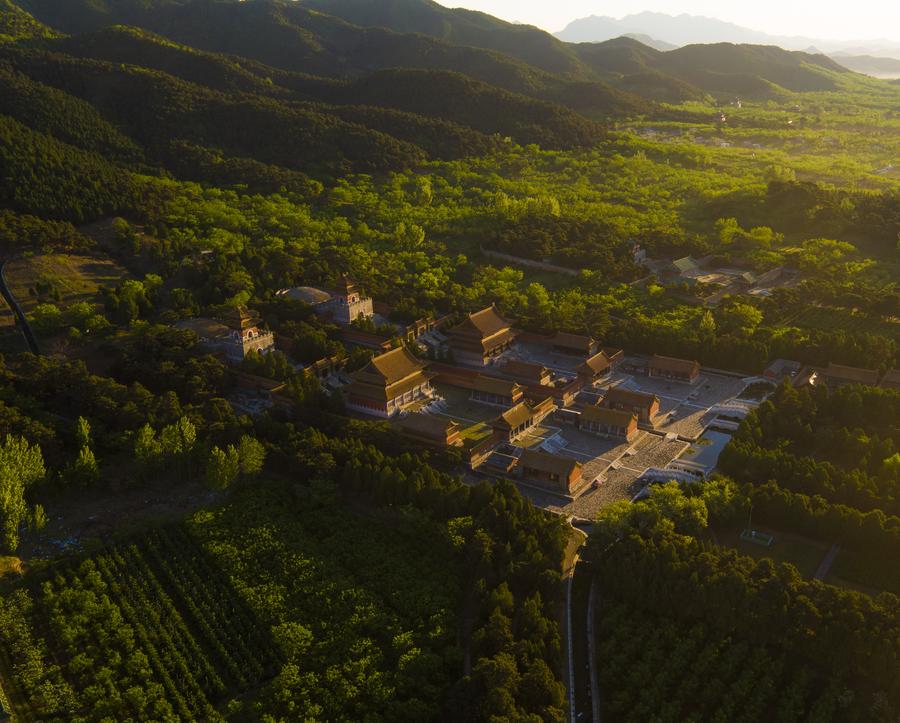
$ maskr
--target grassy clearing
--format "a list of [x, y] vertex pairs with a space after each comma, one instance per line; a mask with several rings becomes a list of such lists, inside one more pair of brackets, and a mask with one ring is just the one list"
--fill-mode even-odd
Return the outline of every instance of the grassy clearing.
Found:
[[715, 529], [713, 540], [721, 546], [735, 548], [739, 553], [757, 559], [770, 558], [776, 561], [793, 564], [805, 578], [812, 578], [823, 558], [830, 548], [829, 544], [813, 540], [794, 534], [754, 525], [757, 531], [773, 535], [775, 539], [772, 545], [767, 547], [743, 540], [740, 535], [743, 528]]
[[491, 435], [492, 431], [490, 426], [482, 422], [470, 426], [462, 430], [461, 435], [462, 440], [471, 444], [476, 444]]
[[58, 292], [59, 299], [43, 299], [64, 307], [80, 301], [92, 301], [101, 286], [114, 286], [128, 276], [128, 272], [110, 259], [102, 257], [66, 254], [47, 254], [10, 261], [5, 272], [11, 291], [27, 314], [43, 300], [31, 292], [39, 285], [49, 285], [53, 293]]
[[868, 592], [884, 590], [896, 594], [900, 594], [900, 568], [895, 568], [892, 575], [886, 576], [876, 567], [869, 564], [865, 556], [850, 550], [842, 549], [833, 564], [829, 574], [826, 578], [826, 582], [850, 587]]

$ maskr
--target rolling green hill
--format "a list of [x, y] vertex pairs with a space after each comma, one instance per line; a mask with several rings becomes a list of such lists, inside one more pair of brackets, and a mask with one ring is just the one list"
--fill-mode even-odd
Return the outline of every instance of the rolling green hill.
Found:
[[142, 150], [110, 123], [90, 104], [58, 89], [35, 81], [5, 65], [0, 64], [0, 112], [28, 125], [34, 130], [51, 135], [67, 143], [87, 151], [100, 153], [106, 157], [130, 165], [142, 159]]
[[[489, 150], [497, 143], [483, 134], [505, 135], [523, 143], [539, 142], [549, 147], [569, 148], [592, 143], [602, 134], [601, 129], [568, 108], [505, 90], [457, 73], [431, 69], [414, 74], [391, 69], [351, 79], [325, 78], [263, 64], [258, 60], [196, 49], [144, 29], [116, 25], [45, 43], [53, 56], [36, 51], [8, 53], [19, 69], [102, 106], [107, 116], [127, 128], [144, 144], [154, 146], [156, 157], [163, 155], [144, 119], [160, 119], [160, 106], [177, 106], [164, 97], [176, 92], [182, 96], [202, 93], [199, 87], [227, 94], [251, 93], [290, 118], [310, 106], [281, 105], [276, 101], [313, 102], [315, 115], [341, 127], [349, 120], [367, 126], [372, 139], [388, 134], [398, 142], [417, 145], [434, 157], [451, 158]], [[615, 114], [647, 110], [641, 101], [603, 86], [558, 83], [548, 90], [558, 102], [592, 113]], [[222, 148], [265, 164], [321, 172], [315, 165], [261, 156], [248, 140], [238, 145], [222, 142], [220, 130], [197, 134], [177, 119], [177, 138], [198, 146]], [[130, 79], [138, 67], [161, 72], [137, 74], [143, 84], [155, 77], [154, 87], [133, 97], [134, 119], [125, 118], [110, 95], [110, 84], [120, 93], [130, 93], [120, 85], [134, 86]], [[241, 6], [219, 3], [240, 13], [250, 8], [255, 14], [281, 6], [275, 2]], [[440, 43], [441, 48], [471, 62], [473, 76], [479, 69], [478, 57], [466, 58], [467, 50]], [[116, 6], [119, 14], [139, 15], [143, 8], [129, 5]], [[397, 92], [391, 77], [415, 93], [414, 99]], [[400, 52], [387, 42], [394, 33], [375, 33], [392, 53]], [[397, 57], [397, 66], [415, 63], [419, 53], [411, 53], [409, 58]], [[443, 65], [425, 51], [420, 65]], [[367, 106], [341, 109], [339, 114], [321, 104]], [[381, 153], [365, 153], [368, 158], [384, 160]], [[339, 160], [331, 166], [353, 168]], [[423, 36], [395, 36], [420, 41]], [[548, 75], [528, 70], [535, 78]], [[351, 27], [336, 19], [332, 25]], [[317, 13], [303, 9], [306, 18]], [[162, 9], [184, 10], [174, 5]], [[168, 90], [160, 90], [160, 84], [168, 84]], [[96, 75], [102, 67], [104, 80]], [[369, 160], [359, 170], [372, 166]]]
[[682, 79], [709, 90], [717, 91], [723, 80], [733, 77], [739, 84], [744, 79], [756, 79], [796, 92], [833, 90], [836, 86], [833, 74], [849, 72], [826, 56], [787, 51], [771, 46], [736, 45], [725, 43], [687, 46], [660, 55], [655, 65]]
[[670, 96], [687, 100], [700, 93], [765, 98], [782, 94], [786, 91], [801, 92], [832, 90], [836, 88], [835, 74], [848, 72], [826, 56], [784, 50], [771, 46], [738, 45], [726, 43], [688, 46], [665, 52], [654, 50], [633, 39], [623, 37], [601, 43], [584, 43], [577, 46], [579, 56], [596, 71], [618, 74], [621, 86], [635, 93], [651, 97]]
[[46, 26], [39, 22], [32, 16], [10, 0], [0, 0], [0, 43], [30, 38], [51, 37], [55, 34]]
[[0, 197], [16, 209], [25, 212], [34, 212], [48, 218], [73, 220], [78, 222], [101, 215], [116, 213], [134, 201], [136, 190], [128, 174], [98, 154], [87, 152], [64, 143], [49, 135], [34, 131], [9, 116], [0, 115], [0, 168], [4, 169], [0, 177]]
[[245, 0], [18, 0], [0, 0], [0, 22], [15, 30], [0, 48], [0, 110], [37, 132], [132, 168], [164, 167], [180, 177], [236, 184], [242, 175], [258, 188], [308, 188], [312, 178], [326, 180], [345, 173], [369, 173], [415, 166], [431, 158], [452, 159], [494, 152], [505, 140], [555, 149], [590, 147], [606, 136], [602, 123], [610, 119], [654, 117], [657, 101], [676, 103], [713, 97], [773, 98], [793, 92], [832, 90], [839, 76], [854, 77], [829, 58], [765, 47], [728, 45], [691, 46], [663, 53], [627, 37], [600, 43], [570, 44], [532, 27], [510, 24], [481, 13], [448, 9], [428, 0]]
[[536, 28], [508, 23], [481, 13], [443, 7], [429, 0], [302, 0], [125, 0], [115, 3], [96, 0], [21, 0], [21, 4], [42, 22], [62, 32], [81, 33], [120, 24], [139, 26], [188, 47], [251, 59], [282, 70], [332, 77], [356, 77], [380, 70], [397, 68], [454, 71], [510, 91], [565, 104], [595, 118], [653, 112], [651, 106], [636, 99], [675, 101], [699, 99], [705, 94], [767, 98], [792, 93], [835, 89], [835, 74], [848, 71], [824, 56], [784, 51], [777, 47], [727, 44], [693, 45], [663, 53], [625, 36], [602, 43], [566, 43]]
[[[598, 118], [652, 110], [650, 105], [635, 96], [608, 87], [576, 59], [567, 46], [546, 33], [531, 28], [522, 38], [516, 26], [494, 21], [498, 28], [491, 35], [504, 38], [502, 43], [463, 42], [457, 32], [450, 40], [445, 32], [434, 36], [420, 32], [398, 32], [386, 27], [387, 21], [364, 28], [298, 3], [281, 0], [249, 0], [245, 2], [193, 0], [182, 2], [128, 2], [99, 6], [89, 0], [22, 0], [23, 4], [48, 23], [64, 32], [96, 31], [117, 24], [136, 25], [185, 46], [254, 60], [281, 70], [333, 77], [356, 77], [380, 70], [398, 68], [454, 71], [506, 90], [553, 102], [564, 102], [566, 98], [579, 97], [578, 109]], [[545, 68], [561, 66], [559, 62], [543, 62], [546, 48], [555, 53], [561, 49], [572, 67], [561, 67], [557, 74]], [[527, 54], [535, 64], [523, 61], [520, 54], [503, 54], [495, 46], [508, 46], [511, 50], [535, 45], [535, 38], [542, 40]], [[109, 44], [123, 44], [121, 35], [100, 40]], [[85, 13], [73, 13], [72, 6], [85, 6]], [[588, 93], [583, 92], [587, 82], [598, 84]], [[114, 48], [109, 47], [104, 51], [109, 59]], [[590, 106], [585, 99], [596, 100]]]
[[303, 5], [343, 19], [356, 25], [383, 27], [402, 33], [417, 33], [431, 36], [456, 44], [494, 50], [516, 58], [530, 65], [548, 72], [582, 80], [595, 79], [592, 70], [578, 58], [571, 45], [560, 41], [551, 35], [532, 26], [512, 24], [483, 13], [464, 9], [450, 9], [429, 0], [381, 0], [374, 2], [367, 0], [302, 0]]
[[252, 158], [262, 163], [319, 174], [397, 169], [421, 162], [426, 156], [421, 149], [379, 132], [343, 120], [312, 104], [283, 102], [257, 95], [224, 93], [178, 79], [163, 72], [137, 67], [46, 53], [22, 52], [16, 59], [17, 67], [31, 77], [78, 96], [94, 106], [157, 157], [163, 157], [173, 138], [219, 148], [233, 155]]
[[355, 82], [344, 90], [344, 98], [353, 98], [362, 103], [382, 105], [437, 118], [444, 118], [486, 133], [508, 134], [521, 142], [535, 143], [554, 148], [590, 145], [601, 137], [602, 129], [596, 124], [561, 106], [515, 95], [456, 73], [404, 69], [377, 72]]
[[83, 58], [90, 58], [156, 69], [188, 81], [226, 92], [246, 92], [277, 95], [277, 88], [269, 79], [273, 69], [248, 61], [243, 64], [228, 56], [199, 50], [174, 42], [152, 32], [135, 27], [118, 25], [50, 42], [47, 46], [56, 52]]
[[667, 52], [657, 51], [631, 38], [624, 37], [601, 43], [567, 44], [536, 28], [506, 23], [480, 13], [459, 9], [447, 9], [429, 0], [386, 0], [375, 3], [368, 0], [303, 0], [304, 5], [342, 18], [357, 25], [386, 27], [396, 31], [421, 33], [452, 42], [503, 52], [538, 68], [579, 80], [617, 80], [621, 89], [653, 98], [688, 99], [706, 92], [768, 96], [780, 92], [775, 86], [798, 92], [834, 89], [834, 81], [823, 71], [844, 72], [843, 68], [824, 56], [790, 52], [773, 47], [725, 44], [688, 46]]

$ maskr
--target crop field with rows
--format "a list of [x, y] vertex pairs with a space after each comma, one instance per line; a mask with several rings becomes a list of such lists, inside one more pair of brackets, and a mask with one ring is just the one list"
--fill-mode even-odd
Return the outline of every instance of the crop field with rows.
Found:
[[22, 586], [0, 599], [0, 640], [3, 650], [3, 676], [13, 708], [21, 720], [119, 720], [126, 714], [135, 720], [221, 720], [217, 706], [258, 685], [277, 670], [276, 650], [265, 631], [199, 545], [179, 525], [147, 532], [138, 539], [113, 545], [86, 559], [56, 567], [48, 579]]

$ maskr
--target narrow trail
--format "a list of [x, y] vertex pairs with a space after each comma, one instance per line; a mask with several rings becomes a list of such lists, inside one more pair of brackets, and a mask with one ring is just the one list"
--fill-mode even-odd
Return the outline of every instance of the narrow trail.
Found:
[[575, 694], [575, 674], [573, 640], [573, 626], [572, 593], [574, 575], [574, 571], [580, 556], [576, 553], [572, 566], [567, 576], [566, 619], [567, 626], [566, 637], [567, 641], [568, 693], [569, 715], [570, 723], [575, 723], [576, 719]]
[[596, 651], [596, 638], [594, 633], [595, 611], [597, 592], [597, 578], [593, 577], [591, 584], [586, 619], [586, 630], [588, 641], [590, 682], [591, 690], [592, 715], [594, 723], [601, 723], [600, 690], [597, 666], [598, 662]]
[[815, 574], [814, 578], [820, 580], [824, 580], [838, 555], [840, 551], [840, 546], [836, 543], [834, 543], [829, 550], [821, 562]]
[[560, 617], [560, 623], [565, 625], [562, 636], [566, 643], [566, 661], [567, 673], [566, 677], [567, 697], [569, 713], [568, 718], [571, 723], [575, 723], [576, 719], [575, 693], [576, 689], [576, 679], [574, 647], [575, 631], [575, 623], [573, 613], [573, 594], [574, 574], [580, 558], [580, 551], [581, 547], [587, 539], [587, 533], [573, 526], [572, 530], [579, 536], [578, 543], [567, 555], [571, 554], [571, 558], [566, 561], [566, 566], [564, 570], [565, 578], [565, 615]]

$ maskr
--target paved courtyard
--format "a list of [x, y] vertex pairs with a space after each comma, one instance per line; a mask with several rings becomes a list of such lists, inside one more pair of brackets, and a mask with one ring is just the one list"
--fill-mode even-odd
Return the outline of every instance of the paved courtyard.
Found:
[[[704, 371], [693, 385], [625, 373], [616, 371], [595, 386], [595, 391], [603, 391], [612, 386], [619, 386], [631, 390], [654, 394], [660, 399], [660, 412], [654, 421], [656, 430], [664, 434], [672, 433], [688, 440], [697, 440], [716, 415], [710, 412], [710, 408], [737, 397], [746, 386], [741, 378]], [[626, 362], [635, 360], [628, 358]]]
[[592, 520], [603, 507], [623, 499], [632, 499], [643, 486], [638, 480], [648, 468], [665, 466], [688, 449], [690, 445], [684, 441], [672, 440], [657, 434], [642, 432], [630, 443], [620, 440], [612, 440], [594, 436], [574, 429], [565, 428], [560, 431], [560, 436], [567, 444], [556, 453], [576, 459], [583, 463], [583, 475], [586, 480], [598, 480], [597, 485], [587, 487], [584, 492], [571, 502], [563, 503], [560, 497], [529, 488], [521, 487], [522, 491], [534, 504], [565, 514]]
[[[615, 371], [578, 395], [577, 405], [596, 403], [610, 386], [620, 386], [631, 390], [655, 394], [661, 401], [654, 432], [640, 431], [631, 442], [620, 439], [605, 439], [556, 422], [551, 416], [538, 428], [518, 441], [517, 447], [539, 447], [548, 439], [552, 440], [546, 449], [582, 462], [584, 479], [589, 481], [583, 492], [572, 501], [534, 487], [519, 485], [523, 494], [537, 506], [585, 519], [594, 519], [601, 509], [620, 500], [631, 500], [644, 485], [639, 480], [648, 468], [664, 468], [688, 451], [717, 416], [711, 409], [739, 396], [745, 386], [742, 378], [704, 370], [693, 385]], [[484, 422], [498, 415], [502, 409], [473, 402], [463, 390], [439, 385], [437, 390], [448, 402], [442, 412], [470, 427], [472, 432], [486, 428]], [[560, 374], [572, 375], [582, 358], [556, 353], [539, 345], [518, 343], [503, 356], [542, 364]], [[624, 365], [640, 363], [641, 357], [627, 357]]]
[[518, 342], [507, 352], [506, 357], [518, 359], [542, 365], [561, 375], [575, 376], [575, 369], [584, 361], [584, 357], [554, 352], [551, 348], [543, 345]]

